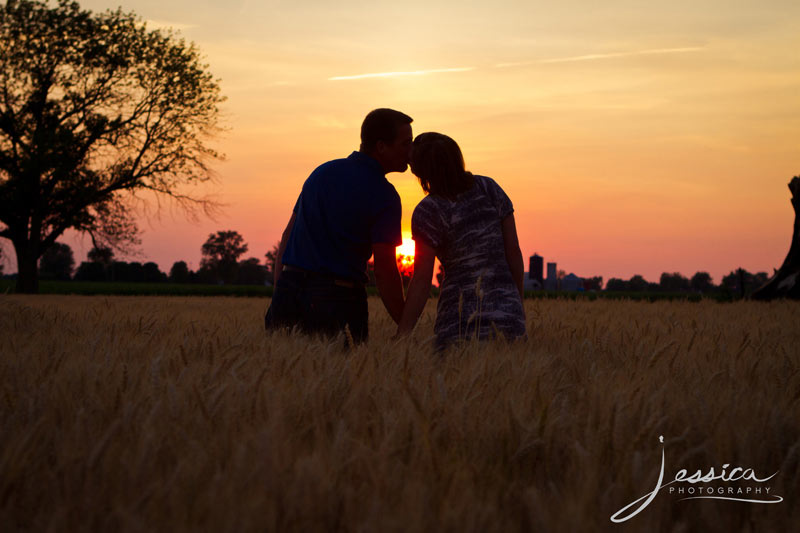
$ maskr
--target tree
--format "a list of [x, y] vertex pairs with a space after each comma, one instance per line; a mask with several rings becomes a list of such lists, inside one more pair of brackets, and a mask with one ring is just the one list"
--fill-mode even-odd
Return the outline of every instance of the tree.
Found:
[[725, 289], [730, 292], [735, 293], [740, 291], [739, 273], [743, 269], [739, 269], [731, 272], [722, 278], [721, 287]]
[[72, 274], [75, 264], [73, 252], [69, 245], [56, 242], [44, 252], [39, 262], [39, 276], [42, 278], [63, 281], [71, 279]]
[[751, 292], [755, 292], [758, 289], [763, 286], [767, 283], [769, 279], [769, 275], [765, 272], [759, 272], [753, 275], [753, 284]]
[[584, 286], [585, 290], [591, 290], [598, 291], [602, 290], [603, 286], [603, 276], [595, 276], [588, 278], [584, 279]]
[[690, 288], [695, 291], [702, 293], [706, 293], [711, 292], [715, 288], [713, 284], [712, 278], [709, 273], [705, 272], [698, 272], [690, 279]]
[[650, 288], [650, 284], [640, 275], [638, 274], [633, 276], [628, 280], [627, 285], [627, 290], [635, 292], [645, 292]]
[[190, 278], [189, 270], [186, 261], [176, 261], [172, 266], [169, 275], [169, 281], [172, 283], [188, 283]]
[[782, 265], [769, 280], [762, 284], [753, 294], [753, 299], [768, 300], [781, 297], [800, 299], [800, 176], [796, 176], [789, 182], [789, 188], [792, 194], [791, 201], [795, 214], [792, 238], [789, 251]]
[[206, 270], [215, 280], [231, 284], [236, 278], [237, 264], [240, 256], [247, 252], [248, 247], [243, 238], [237, 231], [227, 230], [211, 234], [202, 246], [201, 270]]
[[690, 287], [690, 280], [678, 272], [670, 273], [663, 272], [660, 278], [659, 287], [662, 291], [671, 292], [677, 292], [688, 291]]
[[610, 278], [606, 285], [606, 291], [617, 291], [621, 292], [629, 290], [628, 286], [628, 282], [624, 280], [616, 278]]
[[144, 192], [174, 199], [192, 215], [215, 206], [212, 201], [192, 195], [184, 186], [211, 179], [209, 162], [220, 156], [205, 144], [217, 131], [218, 104], [222, 101], [217, 81], [207, 72], [194, 45], [186, 43], [170, 31], [147, 29], [134, 14], [112, 11], [96, 14], [82, 10], [77, 3], [59, 0], [55, 8], [40, 0], [19, 0], [0, 6], [0, 215], [0, 236], [10, 240], [16, 250], [18, 270], [17, 292], [33, 293], [39, 288], [36, 267], [39, 257], [69, 228], [91, 235], [93, 243], [123, 250], [139, 242], [132, 208]]
[[142, 263], [136, 261], [128, 262], [119, 261], [112, 264], [110, 281], [129, 282], [137, 283], [145, 281], [145, 275]]
[[[140, 269], [141, 265], [138, 263], [130, 263], [123, 261], [111, 261], [106, 271], [108, 272], [107, 279], [113, 282], [126, 282], [141, 281], [136, 277], [141, 275]], [[99, 262], [102, 264], [106, 264], [108, 262]]]
[[108, 247], [99, 246], [95, 246], [88, 252], [87, 257], [91, 262], [95, 262], [100, 263], [106, 265], [111, 265], [113, 261], [114, 257], [114, 253], [112, 249]]
[[274, 280], [274, 270], [276, 262], [278, 257], [278, 253], [280, 248], [280, 242], [276, 242], [271, 250], [266, 253], [265, 255], [267, 274], [267, 280]]
[[267, 268], [260, 264], [259, 258], [251, 257], [239, 263], [236, 280], [237, 284], [250, 285], [264, 285], [265, 281], [267, 278]]
[[736, 270], [731, 272], [723, 278], [721, 287], [734, 296], [738, 296], [741, 298], [748, 296], [767, 282], [768, 276], [765, 272], [760, 272], [754, 275], [741, 267]]
[[87, 257], [88, 261], [82, 262], [75, 273], [74, 280], [79, 281], [106, 281], [113, 280], [115, 271], [114, 252], [109, 248], [100, 246], [100, 247], [95, 246], [88, 252]]
[[142, 265], [143, 275], [143, 281], [150, 283], [158, 283], [166, 281], [167, 277], [165, 273], [161, 272], [159, 266], [154, 262], [147, 262]]

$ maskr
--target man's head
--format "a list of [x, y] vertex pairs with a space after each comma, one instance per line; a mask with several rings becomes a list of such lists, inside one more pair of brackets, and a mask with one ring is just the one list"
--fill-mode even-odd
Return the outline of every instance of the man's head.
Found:
[[375, 158], [381, 165], [385, 172], [404, 172], [409, 165], [411, 148], [413, 138], [411, 126], [412, 118], [401, 112], [381, 107], [370, 112], [363, 121], [361, 129], [361, 151]]

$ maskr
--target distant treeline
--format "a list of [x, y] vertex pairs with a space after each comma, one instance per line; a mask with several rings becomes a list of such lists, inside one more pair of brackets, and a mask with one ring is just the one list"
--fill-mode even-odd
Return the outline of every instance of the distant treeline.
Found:
[[[273, 278], [273, 267], [278, 249], [277, 244], [265, 254], [263, 263], [258, 257], [239, 259], [249, 249], [239, 232], [227, 230], [211, 234], [201, 248], [202, 260], [196, 272], [190, 269], [185, 261], [176, 261], [168, 273], [162, 272], [155, 262], [122, 261], [115, 259], [113, 251], [106, 247], [93, 247], [76, 269], [73, 250], [67, 244], [55, 243], [39, 260], [39, 274], [42, 281], [62, 281], [123, 283], [223, 285], [270, 285]], [[739, 267], [725, 276], [716, 285], [708, 272], [699, 272], [688, 278], [679, 273], [663, 273], [657, 283], [649, 281], [637, 274], [627, 280], [611, 277], [603, 288], [603, 277], [584, 278], [583, 287], [587, 292], [624, 293], [646, 295], [704, 295], [727, 298], [746, 297], [769, 280], [766, 272], [751, 273]], [[411, 272], [407, 266], [400, 266], [405, 284], [410, 280]], [[437, 272], [437, 281], [441, 284], [443, 272]], [[374, 285], [374, 275], [370, 269], [370, 285]], [[562, 294], [567, 291], [553, 291]]]
[[[176, 261], [168, 273], [162, 272], [155, 262], [122, 261], [116, 259], [112, 250], [108, 247], [96, 246], [89, 251], [86, 259], [75, 268], [74, 254], [70, 246], [62, 243], [56, 243], [43, 254], [39, 261], [39, 278], [44, 281], [109, 282], [120, 283], [158, 283], [236, 285], [266, 285], [272, 278], [272, 269], [277, 251], [277, 245], [264, 255], [264, 262], [255, 257], [241, 260], [241, 256], [247, 252], [248, 248], [241, 235], [234, 231], [221, 231], [209, 236], [201, 248], [202, 260], [197, 271], [190, 270], [186, 261]], [[11, 279], [16, 275], [4, 276]]]
[[605, 286], [606, 292], [655, 293], [689, 294], [722, 295], [736, 297], [743, 297], [748, 296], [767, 281], [769, 277], [767, 273], [761, 272], [754, 274], [740, 268], [724, 276], [720, 284], [716, 285], [708, 272], [697, 272], [692, 278], [688, 278], [679, 273], [662, 273], [658, 283], [648, 281], [640, 275], [635, 275], [628, 280], [613, 278], [609, 279]]

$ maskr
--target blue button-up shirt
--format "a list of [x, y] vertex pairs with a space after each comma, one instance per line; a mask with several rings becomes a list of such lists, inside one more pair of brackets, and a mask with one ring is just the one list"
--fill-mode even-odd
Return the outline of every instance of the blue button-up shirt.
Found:
[[374, 158], [360, 152], [353, 152], [349, 157], [328, 162], [316, 168], [305, 182], [294, 209], [296, 219], [282, 260], [284, 264], [363, 283], [367, 281], [367, 263], [372, 253], [372, 244], [383, 243], [397, 246], [402, 243], [401, 228], [401, 204], [399, 195], [392, 184], [388, 182], [381, 166]]

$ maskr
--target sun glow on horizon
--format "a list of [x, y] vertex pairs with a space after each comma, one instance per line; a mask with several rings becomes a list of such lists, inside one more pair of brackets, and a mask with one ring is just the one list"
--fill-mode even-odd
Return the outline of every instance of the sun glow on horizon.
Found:
[[404, 232], [403, 237], [402, 244], [396, 248], [397, 261], [404, 266], [412, 266], [414, 262], [415, 248], [415, 242], [410, 236]]

